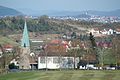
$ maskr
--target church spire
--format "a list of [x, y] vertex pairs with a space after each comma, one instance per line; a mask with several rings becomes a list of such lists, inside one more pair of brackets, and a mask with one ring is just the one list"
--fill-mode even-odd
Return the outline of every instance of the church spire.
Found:
[[26, 20], [25, 19], [24, 29], [22, 39], [21, 46], [24, 47], [30, 47], [29, 37], [28, 33]]

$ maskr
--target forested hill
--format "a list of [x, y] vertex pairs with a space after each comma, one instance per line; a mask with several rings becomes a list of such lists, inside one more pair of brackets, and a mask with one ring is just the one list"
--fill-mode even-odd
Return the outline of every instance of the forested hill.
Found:
[[[94, 27], [103, 28], [113, 28], [120, 27], [120, 23], [115, 23], [105, 24], [93, 22], [79, 21], [67, 20], [63, 20], [51, 19], [47, 17], [49, 16], [42, 16], [40, 17], [35, 19], [29, 18], [27, 18], [27, 24], [29, 32], [33, 32], [46, 33], [57, 33], [76, 32], [80, 33], [81, 31], [85, 31], [89, 29], [90, 28]], [[18, 33], [22, 33], [24, 25], [24, 21], [25, 21], [24, 17], [20, 17], [21, 16], [17, 17], [11, 17], [1, 18], [0, 21], [0, 34], [3, 35], [14, 34]]]
[[6, 7], [0, 6], [0, 16], [13, 16], [22, 15], [22, 13], [14, 9], [13, 9]]

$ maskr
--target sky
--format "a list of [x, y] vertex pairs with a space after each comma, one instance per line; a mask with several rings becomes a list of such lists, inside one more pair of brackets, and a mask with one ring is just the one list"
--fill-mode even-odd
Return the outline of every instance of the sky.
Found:
[[27, 11], [32, 11], [30, 12], [34, 11], [47, 10], [65, 11], [81, 11], [90, 10], [105, 11], [109, 11], [113, 10], [120, 9], [120, 0], [0, 0], [0, 5], [3, 6], [9, 7], [23, 12], [23, 13]]

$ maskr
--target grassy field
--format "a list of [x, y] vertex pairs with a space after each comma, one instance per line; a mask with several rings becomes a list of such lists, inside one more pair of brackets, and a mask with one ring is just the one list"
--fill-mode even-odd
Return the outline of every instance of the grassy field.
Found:
[[9, 73], [4, 75], [0, 75], [0, 80], [120, 80], [120, 71], [102, 71], [88, 70], [90, 71], [84, 70], [86, 71], [82, 70], [74, 71], [75, 70], [71, 70], [69, 71], [39, 71], [25, 72]]
[[0, 35], [0, 43], [1, 45], [6, 44], [12, 44], [13, 46], [17, 46], [18, 45], [14, 40], [13, 42], [12, 38], [5, 37]]

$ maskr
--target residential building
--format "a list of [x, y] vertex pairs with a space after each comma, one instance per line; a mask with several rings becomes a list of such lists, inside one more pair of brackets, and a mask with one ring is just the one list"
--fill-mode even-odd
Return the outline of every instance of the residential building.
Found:
[[73, 67], [77, 68], [77, 64], [79, 61], [79, 57], [72, 55], [65, 50], [69, 47], [65, 47], [69, 44], [65, 41], [53, 40], [54, 41], [50, 41], [52, 42], [48, 44], [44, 47], [44, 52], [40, 53], [38, 57], [38, 69], [45, 69], [45, 68], [49, 69], [53, 69], [68, 68], [75, 68]]
[[75, 64], [75, 68], [77, 68], [77, 64], [79, 61], [79, 57], [76, 57], [74, 60], [74, 57], [69, 55], [68, 53], [64, 53], [56, 52], [58, 53], [53, 52], [55, 53], [51, 52], [47, 52], [45, 53], [41, 53], [38, 58], [38, 69], [46, 69], [44, 68], [51, 69], [58, 69], [63, 68], [61, 69], [66, 68], [72, 69], [73, 67], [74, 69], [74, 62]]
[[4, 51], [7, 52], [12, 52], [14, 47], [10, 44], [7, 44], [3, 46]]

